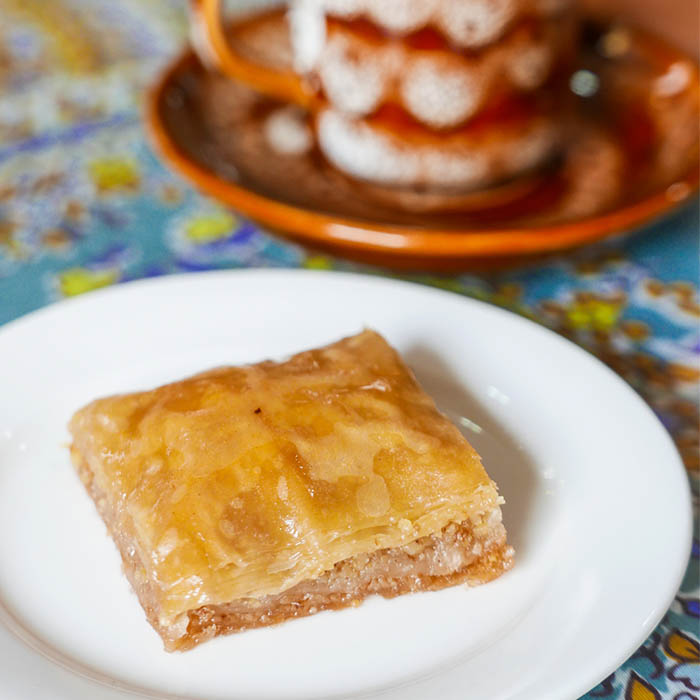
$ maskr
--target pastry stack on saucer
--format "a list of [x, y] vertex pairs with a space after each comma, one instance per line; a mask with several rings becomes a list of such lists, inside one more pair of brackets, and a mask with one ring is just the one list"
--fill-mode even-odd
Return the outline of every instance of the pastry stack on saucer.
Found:
[[352, 177], [375, 185], [422, 190], [474, 191], [499, 185], [536, 170], [554, 157], [562, 144], [568, 75], [576, 55], [576, 23], [570, 0], [300, 0], [291, 6], [291, 23], [296, 69], [321, 96], [324, 106], [315, 113], [315, 131], [320, 150], [335, 167]]

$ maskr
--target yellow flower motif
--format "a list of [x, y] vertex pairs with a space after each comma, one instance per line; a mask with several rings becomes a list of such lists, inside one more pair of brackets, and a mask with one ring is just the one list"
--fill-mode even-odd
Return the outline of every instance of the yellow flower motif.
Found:
[[332, 263], [330, 259], [324, 256], [318, 255], [314, 255], [306, 258], [304, 262], [304, 267], [308, 269], [323, 270], [328, 270], [332, 269]]
[[673, 631], [664, 641], [664, 649], [667, 655], [679, 663], [700, 663], [700, 645], [693, 639], [678, 631]]
[[188, 240], [196, 244], [205, 244], [217, 241], [228, 237], [237, 226], [237, 220], [232, 214], [222, 211], [217, 213], [199, 215], [194, 217], [188, 221], [185, 227], [185, 234]]
[[570, 326], [578, 330], [588, 330], [607, 331], [615, 327], [619, 320], [623, 305], [619, 300], [608, 300], [582, 295], [581, 299], [577, 298], [566, 311], [566, 318]]
[[136, 191], [140, 184], [140, 175], [137, 163], [130, 158], [122, 157], [106, 157], [92, 161], [88, 167], [90, 176], [99, 192], [103, 193], [114, 191]]
[[411, 280], [419, 283], [458, 293], [464, 293], [465, 289], [464, 285], [459, 280], [447, 277], [443, 277], [428, 275], [410, 276]]
[[118, 276], [115, 270], [92, 271], [84, 268], [72, 268], [65, 271], [59, 275], [59, 287], [63, 296], [70, 297], [110, 285], [116, 282]]
[[77, 73], [88, 73], [99, 69], [102, 62], [101, 57], [103, 52], [95, 38], [91, 23], [82, 18], [78, 11], [71, 9], [67, 2], [28, 2], [24, 0], [3, 0], [3, 14], [9, 14], [8, 23], [10, 27], [13, 20], [37, 26], [47, 39], [41, 53], [41, 69], [47, 73], [50, 68]]
[[660, 697], [657, 691], [650, 685], [639, 677], [636, 673], [632, 672], [626, 690], [625, 696], [626, 700], [660, 700]]

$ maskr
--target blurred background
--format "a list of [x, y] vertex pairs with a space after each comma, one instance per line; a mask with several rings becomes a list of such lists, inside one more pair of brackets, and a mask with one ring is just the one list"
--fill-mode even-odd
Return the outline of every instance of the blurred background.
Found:
[[614, 14], [628, 21], [632, 21], [648, 30], [658, 33], [696, 57], [700, 54], [700, 4], [691, 0], [586, 0], [584, 5], [594, 10]]

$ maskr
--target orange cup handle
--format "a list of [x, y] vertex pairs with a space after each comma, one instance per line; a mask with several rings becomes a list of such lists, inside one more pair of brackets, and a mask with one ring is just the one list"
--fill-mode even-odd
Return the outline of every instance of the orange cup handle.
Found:
[[222, 24], [221, 13], [221, 0], [191, 0], [192, 20], [197, 25], [195, 31], [201, 31], [199, 38], [206, 42], [207, 53], [214, 63], [216, 68], [229, 77], [245, 83], [268, 96], [284, 101], [291, 102], [308, 108], [313, 101], [313, 96], [298, 75], [291, 71], [281, 71], [258, 64], [235, 53], [226, 39]]

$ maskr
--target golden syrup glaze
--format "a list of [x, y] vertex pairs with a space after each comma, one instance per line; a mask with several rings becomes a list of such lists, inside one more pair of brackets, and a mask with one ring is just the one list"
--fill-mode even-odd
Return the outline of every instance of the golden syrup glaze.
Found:
[[97, 400], [76, 413], [70, 424], [74, 446], [116, 515], [134, 535], [133, 544], [152, 584], [161, 623], [169, 624], [185, 611], [204, 605], [274, 594], [322, 574], [344, 559], [383, 548], [401, 546], [442, 529], [446, 524], [472, 519], [478, 526], [501, 502], [475, 451], [423, 391], [395, 351], [377, 333], [367, 331], [321, 349], [300, 353], [286, 362], [216, 369], [154, 390]]

